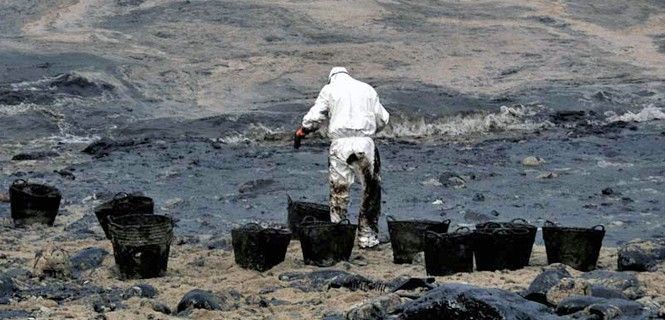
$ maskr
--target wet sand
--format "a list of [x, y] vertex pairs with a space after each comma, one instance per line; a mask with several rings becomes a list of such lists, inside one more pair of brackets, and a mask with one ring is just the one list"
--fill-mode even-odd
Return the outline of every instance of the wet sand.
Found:
[[[93, 303], [113, 290], [124, 290], [136, 284], [147, 283], [158, 289], [158, 295], [153, 299], [135, 297], [121, 302], [123, 306], [117, 310], [104, 313], [105, 319], [134, 319], [139, 318], [170, 319], [167, 315], [154, 311], [152, 307], [154, 302], [162, 303], [174, 309], [184, 294], [192, 289], [205, 289], [228, 299], [224, 305], [226, 311], [196, 310], [189, 316], [194, 319], [317, 319], [329, 314], [343, 314], [357, 304], [386, 293], [377, 291], [351, 291], [347, 289], [331, 289], [304, 293], [301, 289], [289, 287], [289, 282], [280, 280], [279, 275], [286, 272], [307, 272], [321, 269], [303, 265], [299, 243], [295, 240], [290, 244], [285, 262], [266, 272], [262, 273], [242, 269], [235, 265], [232, 251], [220, 249], [209, 250], [200, 244], [179, 244], [177, 239], [171, 250], [168, 273], [163, 277], [154, 279], [123, 281], [119, 280], [112, 255], [106, 256], [101, 267], [82, 273], [79, 280], [69, 280], [77, 285], [100, 287], [99, 293], [87, 295], [78, 299], [64, 300], [59, 303], [47, 298], [28, 298], [6, 305], [0, 306], [0, 310], [28, 310], [36, 319], [62, 319], [66, 318], [91, 319], [98, 315], [93, 309]], [[0, 239], [3, 249], [3, 256], [0, 262], [5, 269], [19, 268], [32, 270], [34, 254], [50, 242], [70, 253], [89, 247], [100, 247], [112, 253], [110, 241], [89, 239], [61, 241], [55, 240], [63, 231], [62, 227], [15, 230], [4, 227]], [[396, 265], [392, 263], [392, 254], [389, 244], [384, 244], [379, 251], [366, 251], [354, 248], [351, 262], [338, 263], [334, 268], [355, 273], [378, 280], [388, 281], [400, 276], [425, 277], [425, 270], [421, 262], [410, 265]], [[529, 267], [516, 271], [478, 272], [436, 278], [436, 283], [465, 283], [485, 287], [493, 287], [518, 292], [526, 288], [547, 263], [543, 246], [535, 246]], [[665, 274], [660, 271], [637, 273], [638, 277], [646, 289], [646, 296], [665, 297]], [[599, 269], [612, 270], [616, 269], [616, 249], [604, 247], [599, 262]], [[71, 218], [86, 214], [79, 208], [69, 208], [74, 212]], [[100, 238], [101, 228], [95, 227], [95, 235]], [[571, 271], [574, 276], [580, 272]], [[260, 305], [261, 301], [268, 304]]]

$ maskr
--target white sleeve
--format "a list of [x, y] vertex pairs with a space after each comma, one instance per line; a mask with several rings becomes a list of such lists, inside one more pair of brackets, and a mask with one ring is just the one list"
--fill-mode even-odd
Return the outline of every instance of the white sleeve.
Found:
[[377, 132], [381, 131], [388, 123], [389, 121], [389, 114], [380, 102], [378, 95], [375, 92], [374, 103], [374, 110], [376, 122]]
[[314, 130], [318, 129], [327, 118], [329, 109], [329, 102], [327, 96], [328, 96], [327, 91], [325, 86], [319, 94], [315, 102], [315, 103], [304, 117], [302, 123], [302, 127], [306, 129], [314, 131]]

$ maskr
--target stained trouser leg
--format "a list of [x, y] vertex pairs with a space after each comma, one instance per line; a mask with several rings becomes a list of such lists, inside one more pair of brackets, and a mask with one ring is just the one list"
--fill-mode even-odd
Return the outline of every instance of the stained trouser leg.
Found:
[[359, 228], [369, 228], [378, 234], [378, 222], [381, 210], [381, 190], [380, 167], [380, 157], [377, 149], [375, 147], [374, 154], [374, 162], [372, 166], [365, 165], [360, 167], [363, 181], [363, 194], [359, 217]]
[[349, 165], [343, 161], [331, 156], [330, 158], [329, 171], [330, 195], [330, 214], [332, 222], [338, 222], [347, 218], [347, 213], [349, 202], [349, 189], [353, 181], [353, 173]]

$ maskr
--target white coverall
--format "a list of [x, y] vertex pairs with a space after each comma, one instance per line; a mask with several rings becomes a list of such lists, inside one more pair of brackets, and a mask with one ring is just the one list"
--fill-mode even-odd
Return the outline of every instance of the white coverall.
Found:
[[349, 189], [357, 176], [363, 184], [363, 199], [360, 210], [359, 223], [359, 243], [361, 247], [372, 247], [378, 244], [378, 220], [380, 213], [381, 198], [380, 175], [380, 158], [371, 136], [382, 129], [389, 122], [389, 114], [381, 104], [377, 93], [370, 85], [352, 78], [344, 67], [336, 67], [331, 70], [329, 77], [329, 84], [323, 87], [314, 105], [304, 117], [302, 127], [309, 131], [313, 131], [320, 127], [323, 122], [328, 119], [328, 135], [332, 139], [329, 157], [329, 170], [331, 221], [336, 222], [346, 219], [349, 200]]

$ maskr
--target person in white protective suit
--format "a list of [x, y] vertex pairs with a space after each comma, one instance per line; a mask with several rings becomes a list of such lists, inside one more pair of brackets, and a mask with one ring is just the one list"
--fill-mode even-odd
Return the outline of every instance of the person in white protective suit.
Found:
[[371, 136], [385, 127], [389, 120], [389, 114], [382, 105], [374, 88], [367, 84], [351, 77], [344, 67], [334, 67], [329, 74], [329, 83], [322, 88], [314, 105], [304, 117], [301, 126], [296, 133], [296, 139], [304, 138], [308, 133], [317, 130], [325, 120], [329, 120], [328, 127], [328, 135], [332, 140], [329, 153], [329, 170], [331, 221], [336, 222], [346, 219], [349, 200], [349, 190], [356, 177], [360, 180], [363, 186], [363, 196], [359, 216], [358, 242], [361, 248], [370, 248], [378, 245], [378, 221], [380, 213], [381, 201], [380, 156]]

